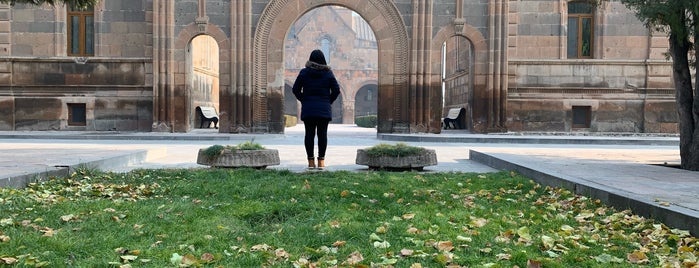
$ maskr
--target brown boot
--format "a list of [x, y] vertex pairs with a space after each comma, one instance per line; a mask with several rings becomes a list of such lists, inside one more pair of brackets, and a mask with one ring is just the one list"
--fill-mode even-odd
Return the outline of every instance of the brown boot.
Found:
[[313, 158], [308, 158], [308, 169], [315, 169], [316, 167], [315, 163]]
[[324, 158], [320, 158], [319, 156], [318, 161], [318, 169], [324, 169], [324, 167], [325, 169]]

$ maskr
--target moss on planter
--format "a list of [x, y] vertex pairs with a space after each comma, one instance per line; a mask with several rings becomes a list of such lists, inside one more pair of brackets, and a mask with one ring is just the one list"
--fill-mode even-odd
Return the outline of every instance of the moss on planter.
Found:
[[393, 145], [389, 144], [385, 144], [381, 143], [371, 147], [366, 150], [368, 155], [374, 157], [388, 156], [395, 157], [401, 157], [421, 154], [425, 149], [421, 147], [417, 147], [408, 145], [404, 143], [398, 143]]
[[356, 164], [369, 166], [370, 169], [394, 170], [398, 171], [405, 170], [423, 170], [423, 167], [428, 166], [437, 165], [436, 154], [434, 150], [411, 146], [403, 143], [399, 143], [394, 145], [385, 144], [381, 144], [365, 149], [358, 149], [357, 152]]
[[203, 154], [209, 158], [212, 158], [221, 154], [225, 149], [232, 150], [262, 150], [266, 148], [262, 145], [253, 141], [248, 141], [235, 145], [229, 145], [225, 146], [221, 145], [213, 145], [204, 149]]

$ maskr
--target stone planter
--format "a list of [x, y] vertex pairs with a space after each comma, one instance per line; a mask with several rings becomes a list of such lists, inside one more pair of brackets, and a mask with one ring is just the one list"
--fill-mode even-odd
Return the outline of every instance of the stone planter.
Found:
[[421, 171], [426, 166], [432, 166], [437, 164], [436, 152], [432, 149], [424, 149], [421, 153], [414, 155], [398, 157], [390, 156], [370, 156], [365, 149], [357, 149], [356, 164], [361, 165], [365, 165], [372, 169], [397, 170], [417, 170]]
[[281, 164], [278, 152], [276, 149], [248, 150], [224, 149], [220, 154], [213, 157], [210, 157], [204, 154], [205, 149], [200, 149], [198, 153], [197, 164], [205, 165], [213, 167], [220, 167], [231, 168], [246, 167], [263, 169], [268, 166]]

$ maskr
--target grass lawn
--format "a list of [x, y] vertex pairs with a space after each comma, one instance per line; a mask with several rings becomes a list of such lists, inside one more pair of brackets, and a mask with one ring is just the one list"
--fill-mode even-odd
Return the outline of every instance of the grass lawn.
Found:
[[541, 186], [519, 175], [505, 172], [488, 174], [464, 173], [319, 172], [299, 174], [285, 171], [238, 169], [195, 169], [189, 170], [140, 170], [125, 174], [104, 173], [82, 170], [67, 178], [56, 179], [21, 190], [0, 189], [0, 266], [23, 267], [335, 267], [696, 267], [699, 243], [688, 232], [670, 229], [662, 224], [634, 215], [629, 211], [618, 211], [582, 196], [577, 196], [565, 190]]

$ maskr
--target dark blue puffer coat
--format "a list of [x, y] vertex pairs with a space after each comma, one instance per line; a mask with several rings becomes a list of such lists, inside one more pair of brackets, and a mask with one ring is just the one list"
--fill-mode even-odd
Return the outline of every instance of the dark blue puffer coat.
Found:
[[338, 97], [340, 93], [339, 85], [332, 71], [328, 66], [309, 61], [306, 65], [300, 72], [293, 86], [292, 90], [294, 95], [302, 103], [301, 116], [301, 120], [305, 120], [309, 118], [320, 118], [332, 120], [332, 110], [331, 105]]

